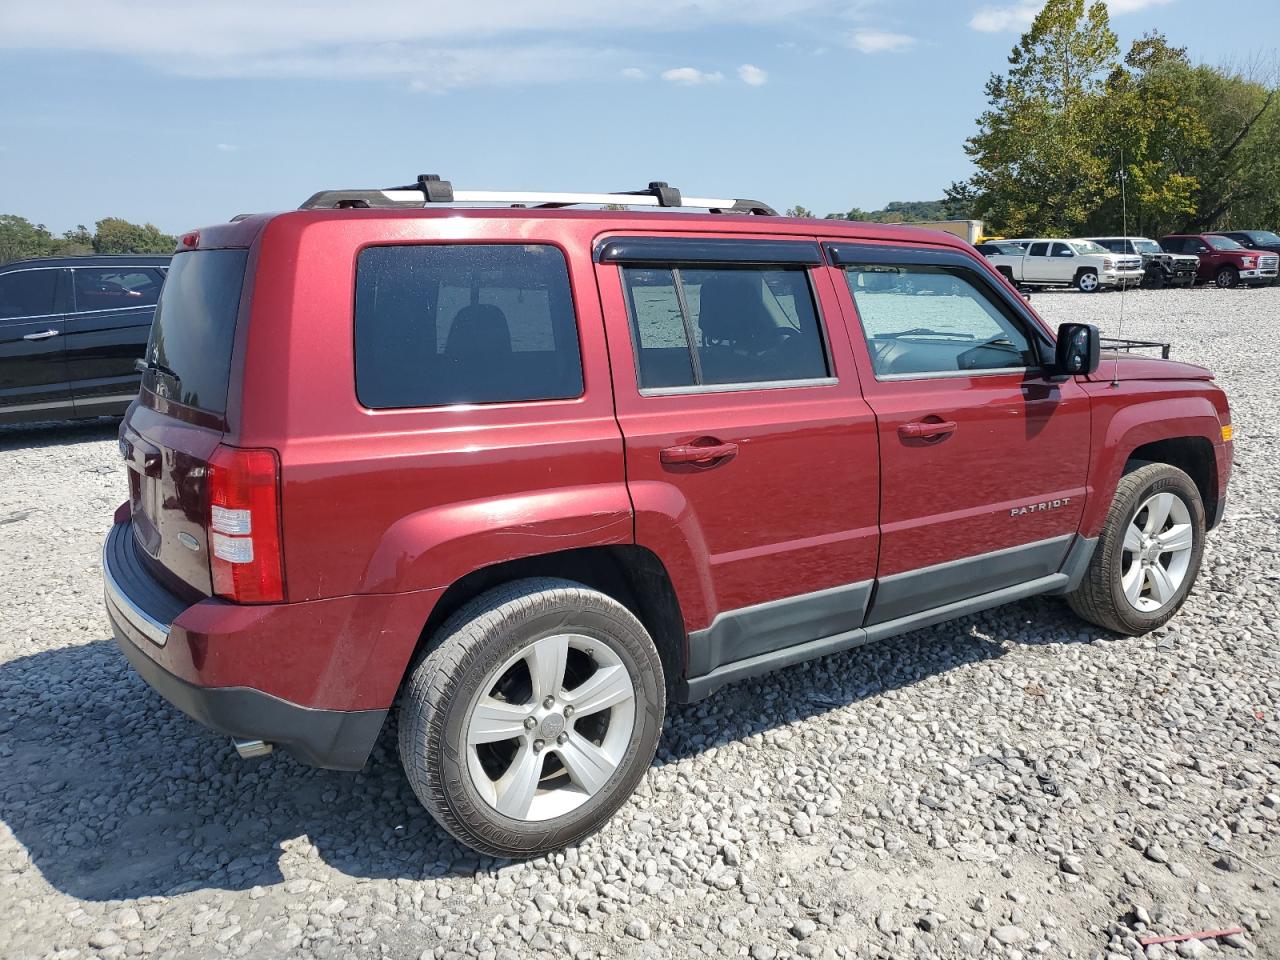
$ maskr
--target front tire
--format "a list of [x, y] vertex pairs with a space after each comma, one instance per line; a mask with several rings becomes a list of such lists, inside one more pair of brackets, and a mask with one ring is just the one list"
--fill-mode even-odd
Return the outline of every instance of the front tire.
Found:
[[1216, 286], [1222, 289], [1228, 289], [1236, 287], [1239, 282], [1239, 275], [1235, 268], [1231, 267], [1223, 267], [1216, 272], [1215, 281]]
[[1171, 619], [1185, 601], [1196, 578], [1202, 558], [1205, 532], [1205, 514], [1199, 491], [1187, 473], [1166, 464], [1146, 464], [1125, 475], [1120, 482], [1083, 582], [1066, 598], [1077, 616], [1122, 635], [1137, 636], [1157, 628]]
[[1075, 280], [1075, 286], [1080, 292], [1089, 293], [1097, 292], [1100, 288], [1100, 283], [1097, 272], [1090, 270], [1082, 270], [1077, 276]]
[[439, 629], [438, 640], [415, 666], [402, 698], [398, 748], [408, 781], [426, 810], [457, 839], [481, 852], [499, 857], [528, 858], [573, 844], [600, 828], [631, 795], [654, 757], [665, 710], [665, 682], [659, 654], [642, 624], [620, 602], [578, 583], [556, 579], [528, 579], [489, 590], [462, 607]]

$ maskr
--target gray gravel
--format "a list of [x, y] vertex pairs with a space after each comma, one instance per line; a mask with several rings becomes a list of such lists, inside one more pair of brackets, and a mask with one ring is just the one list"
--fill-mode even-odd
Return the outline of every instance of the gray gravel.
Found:
[[[1172, 291], [1128, 293], [1126, 335], [1172, 338], [1175, 355], [1213, 366], [1233, 399], [1238, 457], [1226, 523], [1211, 539], [1199, 586], [1171, 626], [1143, 639], [1117, 639], [1076, 621], [1057, 600], [1036, 599], [733, 686], [699, 705], [674, 709], [655, 764], [636, 797], [603, 832], [578, 848], [532, 863], [493, 862], [462, 849], [424, 815], [394, 763], [390, 731], [363, 775], [314, 772], [281, 755], [255, 764], [238, 761], [228, 742], [180, 716], [131, 673], [109, 639], [100, 600], [99, 545], [125, 487], [111, 425], [0, 430], [0, 956], [7, 957], [530, 957], [1097, 957], [1280, 956], [1280, 506], [1280, 394], [1274, 362], [1280, 287], [1257, 291]], [[1032, 302], [1050, 321], [1093, 320], [1115, 333], [1120, 295], [1038, 294]], [[1139, 937], [1242, 925], [1243, 936], [1141, 950]]]

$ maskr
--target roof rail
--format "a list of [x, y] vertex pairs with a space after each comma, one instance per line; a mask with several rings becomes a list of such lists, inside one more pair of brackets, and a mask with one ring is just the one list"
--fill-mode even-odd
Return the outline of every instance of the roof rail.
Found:
[[308, 198], [298, 209], [370, 209], [419, 208], [435, 204], [452, 204], [475, 203], [502, 206], [557, 208], [579, 205], [620, 205], [632, 207], [684, 207], [706, 209], [713, 213], [731, 213], [776, 216], [777, 211], [763, 202], [742, 199], [683, 197], [679, 190], [661, 181], [651, 182], [646, 189], [604, 193], [570, 193], [514, 191], [454, 190], [452, 183], [434, 174], [423, 174], [412, 184], [381, 189], [353, 189], [320, 191]]

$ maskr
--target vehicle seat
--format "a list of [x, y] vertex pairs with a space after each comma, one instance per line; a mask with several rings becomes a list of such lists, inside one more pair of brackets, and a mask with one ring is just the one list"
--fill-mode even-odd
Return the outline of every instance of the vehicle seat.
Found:
[[707, 280], [701, 287], [698, 319], [704, 344], [730, 345], [744, 349], [762, 349], [770, 345], [769, 334], [778, 327], [764, 304], [758, 281], [754, 276], [725, 276]]
[[461, 309], [455, 314], [447, 336], [444, 353], [447, 359], [460, 364], [469, 364], [479, 360], [493, 360], [508, 357], [512, 354], [512, 344], [509, 324], [505, 315], [499, 307], [489, 304], [473, 304]]

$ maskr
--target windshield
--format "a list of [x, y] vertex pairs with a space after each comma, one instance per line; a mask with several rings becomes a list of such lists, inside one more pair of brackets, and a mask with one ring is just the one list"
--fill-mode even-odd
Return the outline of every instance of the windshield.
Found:
[[234, 335], [247, 258], [246, 250], [212, 250], [181, 253], [174, 257], [157, 305], [146, 354], [147, 367], [143, 383], [156, 394], [194, 408], [219, 414], [225, 414]]
[[1080, 240], [1078, 241], [1072, 241], [1071, 245], [1078, 253], [1091, 255], [1108, 253], [1106, 249], [1097, 243], [1087, 240]]
[[1145, 254], [1157, 254], [1162, 252], [1160, 246], [1154, 241], [1145, 238], [1141, 239], [1136, 239], [1132, 241], [1134, 248], [1138, 253]]
[[1280, 236], [1271, 231], [1260, 230], [1262, 231], [1245, 231], [1246, 235], [1256, 244], [1269, 246], [1280, 245]]
[[1245, 249], [1242, 245], [1231, 239], [1226, 237], [1215, 235], [1207, 235], [1204, 239], [1213, 248], [1217, 250], [1236, 250]]

